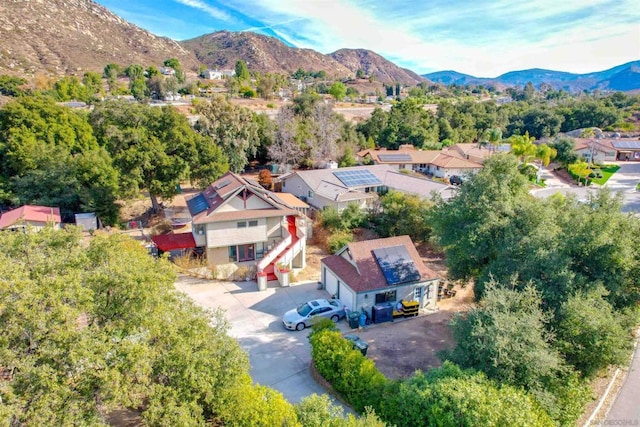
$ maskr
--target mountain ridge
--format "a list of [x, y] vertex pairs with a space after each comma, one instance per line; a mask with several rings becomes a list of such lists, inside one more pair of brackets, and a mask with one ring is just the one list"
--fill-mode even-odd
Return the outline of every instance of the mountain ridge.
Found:
[[452, 70], [440, 71], [421, 75], [437, 83], [462, 85], [471, 84], [481, 84], [486, 85], [499, 84], [509, 86], [523, 86], [530, 82], [538, 87], [543, 83], [547, 83], [557, 89], [562, 89], [573, 92], [585, 90], [629, 90], [640, 89], [640, 60], [636, 60], [601, 71], [580, 74], [537, 68], [507, 72], [496, 77], [492, 78], [477, 77]]

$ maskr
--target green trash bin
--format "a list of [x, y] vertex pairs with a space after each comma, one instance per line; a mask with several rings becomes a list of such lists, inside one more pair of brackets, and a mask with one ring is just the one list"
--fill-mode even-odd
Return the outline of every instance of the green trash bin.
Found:
[[348, 320], [349, 326], [353, 329], [357, 329], [359, 325], [359, 319], [360, 313], [356, 311], [351, 311], [348, 316]]
[[348, 334], [350, 335], [345, 335], [344, 338], [352, 342], [353, 344], [353, 348], [360, 351], [363, 356], [366, 356], [368, 348], [368, 343], [357, 336], [352, 334]]

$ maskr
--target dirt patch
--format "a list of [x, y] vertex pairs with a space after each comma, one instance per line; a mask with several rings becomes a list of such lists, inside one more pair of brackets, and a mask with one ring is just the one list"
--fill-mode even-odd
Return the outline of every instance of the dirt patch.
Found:
[[442, 363], [438, 356], [439, 351], [452, 348], [453, 344], [453, 337], [448, 324], [453, 313], [448, 311], [440, 311], [433, 314], [415, 318], [404, 319], [372, 326], [365, 329], [354, 331], [358, 336], [369, 344], [367, 355], [369, 359], [373, 360], [377, 368], [389, 379], [394, 379], [410, 377], [417, 370], [427, 371], [432, 368], [441, 366]]

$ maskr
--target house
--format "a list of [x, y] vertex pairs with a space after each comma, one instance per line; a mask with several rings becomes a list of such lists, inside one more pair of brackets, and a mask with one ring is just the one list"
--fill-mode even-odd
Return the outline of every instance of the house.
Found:
[[590, 159], [593, 163], [600, 164], [612, 161], [640, 161], [640, 140], [624, 138], [617, 139], [595, 138], [574, 138], [575, 142], [575, 151], [589, 163]]
[[42, 229], [49, 225], [54, 227], [55, 229], [59, 229], [62, 221], [59, 208], [31, 205], [25, 205], [16, 209], [3, 213], [0, 217], [0, 230], [24, 230], [29, 227], [37, 231]]
[[201, 75], [204, 79], [217, 80], [234, 76], [235, 74], [235, 70], [215, 70], [207, 69], [202, 72]]
[[331, 206], [341, 211], [350, 204], [357, 204], [361, 209], [372, 205], [378, 198], [378, 194], [391, 189], [428, 198], [434, 193], [439, 193], [445, 198], [449, 198], [448, 186], [425, 178], [420, 178], [400, 173], [392, 165], [371, 165], [332, 169], [323, 169], [295, 171], [285, 174], [278, 178], [279, 184], [282, 192], [292, 194], [301, 199], [317, 210]]
[[175, 69], [174, 69], [170, 67], [160, 67], [160, 70], [159, 70], [162, 75], [169, 76], [174, 76], [176, 73]]
[[445, 153], [456, 156], [478, 163], [482, 163], [491, 156], [496, 153], [511, 152], [511, 144], [501, 144], [494, 146], [479, 146], [475, 143], [458, 143], [445, 148], [441, 151]]
[[382, 304], [391, 303], [394, 308], [399, 301], [417, 301], [419, 308], [436, 307], [439, 280], [435, 272], [425, 266], [409, 236], [400, 236], [349, 243], [335, 254], [321, 259], [321, 283], [324, 289], [342, 302], [349, 310], [358, 311], [363, 308], [371, 315], [372, 307]]
[[374, 149], [363, 150], [357, 153], [359, 159], [364, 162], [372, 162], [379, 165], [387, 165], [391, 166], [397, 170], [407, 170], [425, 173], [440, 178], [444, 178], [454, 175], [460, 175], [478, 172], [482, 167], [482, 163], [467, 159], [455, 152], [449, 152], [433, 150], [418, 150], [412, 145], [407, 145], [401, 145], [398, 150]]
[[607, 161], [615, 161], [617, 158], [617, 150], [611, 145], [611, 141], [607, 140], [582, 138], [575, 138], [575, 152], [587, 162], [599, 163], [603, 163]]
[[255, 272], [265, 272], [270, 280], [275, 280], [274, 266], [280, 264], [295, 268], [305, 268], [307, 228], [307, 218], [297, 210], [300, 206], [292, 206], [284, 199], [265, 189], [257, 183], [234, 173], [228, 172], [204, 190], [186, 201], [192, 220], [192, 232], [195, 246], [201, 248], [206, 255], [208, 265], [215, 268], [219, 277], [232, 278], [239, 268], [249, 271], [248, 276], [255, 276]]

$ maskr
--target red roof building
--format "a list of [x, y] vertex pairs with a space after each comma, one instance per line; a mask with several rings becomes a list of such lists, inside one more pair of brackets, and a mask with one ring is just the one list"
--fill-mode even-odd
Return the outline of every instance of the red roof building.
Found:
[[27, 227], [33, 227], [36, 231], [41, 229], [50, 224], [55, 228], [59, 228], [62, 221], [59, 208], [55, 207], [51, 207], [30, 205], [25, 205], [21, 207], [4, 213], [0, 217], [0, 230], [15, 229], [23, 229]]

